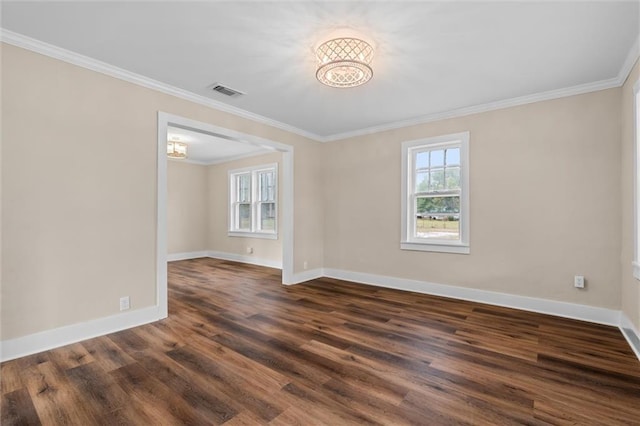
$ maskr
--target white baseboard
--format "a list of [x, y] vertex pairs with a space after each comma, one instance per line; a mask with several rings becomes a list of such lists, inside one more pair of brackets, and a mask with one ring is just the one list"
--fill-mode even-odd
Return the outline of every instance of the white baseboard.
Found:
[[[609, 309], [482, 290], [434, 283], [326, 268], [319, 268], [294, 274], [292, 281], [285, 284], [290, 285], [301, 283], [322, 277], [326, 277], [389, 288], [454, 298], [536, 312], [619, 327], [636, 355], [640, 361], [640, 334], [628, 317], [619, 311]], [[54, 329], [0, 342], [0, 362], [25, 356], [160, 320], [164, 317], [157, 306], [150, 307]], [[281, 268], [281, 263], [240, 255], [213, 251], [204, 252], [181, 253], [172, 256], [189, 256], [181, 259], [209, 257], [277, 268]]]
[[231, 253], [215, 251], [208, 251], [206, 255], [208, 257], [225, 260], [235, 261], [250, 264], [269, 267], [278, 269], [282, 269], [282, 262], [272, 260], [257, 258], [256, 257]]
[[616, 310], [563, 302], [476, 289], [449, 285], [439, 284], [385, 276], [325, 268], [323, 276], [344, 280], [390, 288], [447, 297], [541, 313], [609, 325], [620, 326], [620, 311]]
[[289, 285], [293, 285], [298, 284], [315, 279], [323, 277], [323, 269], [321, 268], [311, 270], [307, 270], [293, 275], [291, 282], [286, 282], [282, 284]]
[[258, 258], [251, 256], [225, 252], [215, 251], [196, 251], [194, 252], [190, 252], [167, 254], [167, 261], [176, 261], [193, 259], [207, 257], [225, 260], [235, 261], [250, 264], [269, 267], [278, 269], [282, 269], [282, 262], [271, 260]]
[[634, 325], [623, 311], [620, 316], [620, 323], [619, 327], [623, 335], [631, 347], [638, 359], [640, 360], [640, 332], [636, 329]]
[[157, 305], [128, 312], [44, 331], [0, 342], [0, 361], [2, 362], [48, 350], [85, 340], [145, 324], [159, 320], [163, 318]]
[[194, 252], [189, 252], [179, 253], [167, 254], [167, 261], [176, 261], [208, 257], [208, 251], [196, 251]]

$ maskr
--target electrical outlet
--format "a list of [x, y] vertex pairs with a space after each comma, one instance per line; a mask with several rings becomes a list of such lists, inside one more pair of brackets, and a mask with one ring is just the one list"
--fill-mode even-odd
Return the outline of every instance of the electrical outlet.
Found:
[[247, 247], [246, 249], [246, 253], [249, 254], [253, 254], [253, 248], [251, 247]]
[[308, 269], [308, 262], [305, 260], [303, 263], [303, 268], [304, 270]]
[[128, 310], [130, 307], [130, 300], [129, 296], [125, 296], [120, 298], [120, 311]]
[[578, 276], [574, 276], [574, 287], [578, 288], [582, 288], [581, 289], [585, 287], [585, 281], [584, 276], [580, 276], [576, 275]]

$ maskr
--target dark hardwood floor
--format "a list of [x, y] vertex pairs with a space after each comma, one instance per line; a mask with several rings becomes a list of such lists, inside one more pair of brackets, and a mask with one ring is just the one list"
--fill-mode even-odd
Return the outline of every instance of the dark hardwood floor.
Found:
[[233, 425], [466, 424], [480, 425], [537, 424], [640, 424], [640, 365], [617, 328], [485, 305], [324, 279], [293, 287], [282, 287], [278, 270], [209, 259], [172, 262], [169, 267], [169, 319], [1, 364], [2, 393], [1, 425], [115, 425], [224, 424]]

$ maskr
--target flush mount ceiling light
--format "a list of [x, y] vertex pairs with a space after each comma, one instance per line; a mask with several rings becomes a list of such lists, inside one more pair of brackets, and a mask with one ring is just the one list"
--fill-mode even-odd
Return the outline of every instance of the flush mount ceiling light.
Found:
[[316, 55], [319, 62], [316, 74], [317, 79], [322, 83], [329, 86], [341, 88], [354, 87], [361, 85], [370, 80], [373, 74], [370, 64], [373, 57], [373, 47], [368, 43], [360, 39], [356, 38], [345, 37], [332, 39], [321, 44], [316, 50]]
[[169, 158], [180, 159], [187, 159], [187, 147], [186, 143], [174, 140], [170, 140], [167, 144], [167, 154]]

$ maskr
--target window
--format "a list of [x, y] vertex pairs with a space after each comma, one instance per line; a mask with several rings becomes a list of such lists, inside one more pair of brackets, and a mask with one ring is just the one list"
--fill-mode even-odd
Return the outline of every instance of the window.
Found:
[[230, 196], [229, 213], [229, 236], [246, 236], [277, 239], [277, 163], [255, 167], [229, 171], [229, 192]]
[[468, 178], [469, 172], [468, 155], [469, 132], [402, 143], [402, 231], [401, 248], [410, 250], [433, 251], [455, 253], [469, 253], [469, 213]]
[[634, 152], [634, 167], [633, 171], [634, 175], [634, 182], [633, 186], [634, 194], [634, 247], [633, 270], [633, 276], [640, 281], [640, 79], [634, 84], [634, 134], [633, 138]]

